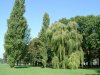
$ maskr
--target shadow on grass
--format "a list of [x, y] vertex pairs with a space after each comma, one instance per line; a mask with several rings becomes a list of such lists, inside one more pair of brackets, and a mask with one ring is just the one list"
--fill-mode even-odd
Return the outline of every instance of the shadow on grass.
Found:
[[15, 66], [13, 67], [17, 69], [20, 68], [18, 69], [23, 68], [28, 68], [30, 67], [25, 65], [21, 65], [19, 66]]
[[82, 69], [93, 70], [96, 72], [96, 74], [91, 74], [94, 75], [100, 75], [100, 67], [98, 66], [95, 66], [91, 67], [85, 67]]
[[95, 70], [98, 75], [100, 75], [100, 68]]

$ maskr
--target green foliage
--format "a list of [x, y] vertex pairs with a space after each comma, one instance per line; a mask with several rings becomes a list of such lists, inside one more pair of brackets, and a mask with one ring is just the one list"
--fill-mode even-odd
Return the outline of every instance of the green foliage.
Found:
[[68, 58], [69, 57], [65, 56], [65, 62], [64, 60], [65, 64], [65, 66], [64, 64], [65, 68], [68, 68]]
[[84, 53], [81, 47], [80, 49], [80, 55], [79, 53], [80, 57], [80, 64], [83, 68], [84, 60]]
[[[5, 50], [4, 58], [5, 62], [7, 60], [10, 66], [13, 67], [14, 67], [15, 62], [18, 60], [18, 61], [22, 59], [26, 62], [31, 62], [32, 63], [37, 61], [42, 63], [45, 68], [48, 60], [50, 65], [51, 62], [53, 66], [53, 68], [67, 68], [65, 67], [74, 68], [78, 68], [80, 64], [83, 65], [84, 59], [84, 53], [85, 55], [85, 60], [88, 61], [88, 65], [90, 65], [90, 62], [94, 59], [98, 58], [100, 59], [100, 19], [100, 15], [98, 16], [88, 15], [90, 16], [77, 16], [70, 19], [63, 18], [53, 24], [49, 27], [50, 21], [50, 19], [48, 13], [45, 13], [43, 17], [43, 25], [38, 37], [39, 38], [34, 38], [30, 43], [30, 30], [28, 27], [27, 22], [23, 15], [24, 15], [25, 11], [25, 5], [24, 7], [25, 0], [15, 0], [15, 3], [12, 11], [10, 17], [7, 22], [8, 24], [8, 29], [6, 33], [5, 34], [5, 42], [4, 46]], [[99, 64], [100, 66], [100, 62], [99, 60]]]
[[42, 59], [42, 63], [44, 68], [46, 68], [46, 59]]
[[5, 52], [4, 51], [3, 56], [4, 63], [7, 63], [7, 53]]
[[[42, 42], [38, 39], [40, 38], [33, 38], [33, 39], [30, 43], [28, 47], [28, 51], [30, 55], [30, 61], [34, 63], [39, 62], [41, 62], [43, 65], [43, 67], [46, 67], [47, 55], [46, 49], [45, 49], [41, 43]], [[37, 66], [35, 64], [32, 65]]]
[[7, 59], [7, 61], [10, 67], [13, 68], [15, 65], [15, 61], [13, 57], [9, 55]]
[[[39, 47], [39, 53], [40, 55], [43, 59], [44, 67], [46, 67], [45, 64], [47, 60], [47, 51], [48, 47], [47, 49], [47, 44], [46, 31], [49, 26], [50, 21], [48, 13], [45, 13], [43, 17], [43, 25], [41, 30], [39, 34], [39, 40], [38, 38], [40, 45], [39, 43], [38, 49]], [[44, 62], [44, 60], [45, 60], [45, 61]]]
[[52, 64], [54, 69], [59, 69], [59, 60], [57, 56], [54, 56], [52, 59]]
[[51, 50], [56, 54], [58, 58], [60, 63], [61, 63], [60, 65], [62, 65], [64, 64], [60, 62], [62, 62], [65, 58], [65, 46], [67, 43], [66, 42], [67, 38], [66, 40], [67, 36], [66, 33], [68, 32], [66, 27], [67, 26], [59, 22], [54, 23], [50, 28], [49, 27], [46, 33], [48, 38], [48, 45], [51, 45], [52, 49]]
[[49, 26], [50, 20], [48, 13], [45, 13], [43, 17], [43, 25], [41, 30], [39, 34], [39, 40], [40, 38], [41, 42], [46, 43], [47, 39], [46, 41], [46, 34], [45, 36], [46, 31]]
[[45, 13], [43, 17], [43, 28], [41, 29], [45, 30], [49, 27], [50, 19], [48, 13]]
[[[41, 53], [39, 48], [41, 44], [40, 43], [39, 39], [38, 38], [34, 38], [30, 43], [28, 47], [28, 51], [30, 54], [32, 63], [33, 62], [35, 62], [37, 58], [36, 57], [40, 56], [40, 52]], [[36, 58], [36, 59], [35, 60], [35, 58]]]
[[58, 21], [64, 24], [67, 25], [69, 21], [69, 19], [63, 18]]
[[62, 62], [62, 68], [65, 69], [67, 67], [65, 66], [66, 64], [65, 65], [66, 61], [64, 59]]
[[[79, 51], [81, 54], [81, 49], [80, 51], [82, 40], [82, 35], [79, 34], [77, 30], [77, 28], [78, 24], [76, 22], [72, 21], [70, 21], [66, 26], [65, 24], [58, 22], [54, 23], [51, 27], [49, 27], [46, 34], [47, 34], [48, 40], [48, 44], [51, 45], [53, 51], [57, 56], [59, 60], [59, 67], [62, 68], [66, 68], [67, 66], [67, 62], [69, 65], [69, 62], [67, 60], [67, 56], [70, 57], [72, 53], [73, 53], [77, 51]], [[78, 62], [75, 63], [78, 64]], [[80, 55], [79, 57], [81, 57]], [[80, 62], [80, 59], [79, 60]]]
[[16, 59], [17, 60], [21, 60], [24, 52], [25, 52], [26, 45], [25, 40], [24, 40], [26, 36], [24, 35], [26, 35], [26, 31], [28, 27], [27, 24], [26, 20], [23, 15], [24, 15], [25, 9], [25, 5], [24, 7], [25, 0], [15, 0], [15, 3], [9, 19], [8, 20], [8, 29], [5, 35], [5, 45], [4, 43], [5, 50], [7, 54], [7, 59], [11, 61], [8, 61], [8, 63], [12, 64], [10, 65], [15, 64]]
[[80, 55], [78, 51], [73, 53], [69, 56], [68, 61], [68, 67], [71, 69], [77, 69], [80, 65], [80, 56], [78, 55]]
[[[82, 51], [83, 51], [81, 48], [82, 38], [83, 40], [82, 35], [79, 34], [77, 30], [77, 26], [78, 26], [76, 22], [69, 22], [68, 24], [69, 34], [68, 47], [69, 47], [68, 52], [68, 57], [69, 55], [68, 62], [68, 67], [73, 69], [74, 68], [78, 68], [79, 67], [81, 62], [80, 61], [81, 58], [82, 63], [83, 61], [82, 60], [84, 59], [83, 55], [84, 56]], [[80, 56], [80, 54], [81, 54], [81, 55]]]
[[0, 64], [4, 64], [5, 63], [4, 59], [0, 58]]
[[91, 63], [93, 59], [98, 58], [100, 57], [98, 54], [99, 52], [98, 51], [100, 50], [99, 43], [100, 39], [99, 41], [99, 35], [100, 21], [100, 17], [98, 16], [89, 15], [87, 16], [77, 16], [71, 19], [72, 20], [76, 21], [77, 22], [79, 26], [78, 25], [78, 30], [82, 35], [83, 37], [82, 48], [84, 51], [85, 57], [85, 61], [89, 62], [88, 63], [88, 66], [90, 66], [90, 61]]

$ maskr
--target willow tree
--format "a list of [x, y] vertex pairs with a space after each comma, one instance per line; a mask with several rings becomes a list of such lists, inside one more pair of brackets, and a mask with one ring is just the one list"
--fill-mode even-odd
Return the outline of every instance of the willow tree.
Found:
[[15, 62], [21, 60], [22, 54], [24, 50], [26, 45], [25, 44], [25, 34], [28, 26], [27, 25], [26, 19], [25, 19], [23, 15], [24, 15], [25, 9], [25, 5], [24, 7], [25, 0], [15, 0], [14, 6], [9, 19], [8, 20], [8, 29], [5, 35], [5, 45], [4, 43], [5, 50], [7, 54], [7, 56], [8, 62], [11, 67], [14, 67]]
[[[79, 64], [83, 65], [84, 55], [83, 51], [81, 47], [82, 39], [83, 38], [81, 34], [79, 34], [77, 30], [78, 24], [77, 23], [73, 21], [74, 22], [69, 22], [67, 26], [67, 28], [69, 31], [69, 38], [67, 46], [68, 44], [68, 64], [69, 68], [77, 68], [81, 65]], [[80, 61], [81, 61], [81, 62], [80, 63]]]
[[[55, 23], [49, 28], [48, 27], [47, 34], [48, 40], [48, 44], [51, 45], [52, 49], [51, 49], [53, 52], [53, 56], [54, 58], [51, 59], [53, 59], [55, 60], [53, 60], [51, 61], [57, 60], [55, 59], [54, 59], [56, 57], [54, 56], [58, 56], [56, 58], [58, 57], [59, 61], [58, 60], [59, 66], [60, 67], [65, 68], [65, 62], [64, 64], [65, 60], [65, 57], [66, 59], [65, 54], [67, 54], [67, 50], [66, 52], [67, 47], [65, 46], [67, 46], [68, 34], [66, 34], [70, 32], [68, 31], [66, 25], [63, 24], [59, 22], [57, 22]], [[55, 61], [55, 63], [56, 63], [56, 62]]]
[[[52, 64], [56, 64], [56, 66], [59, 62], [59, 66], [61, 68], [65, 68], [68, 66], [69, 68], [73, 68], [74, 67], [75, 68], [79, 67], [80, 63], [80, 59], [81, 59], [82, 62], [82, 60], [83, 54], [81, 46], [82, 41], [82, 37], [77, 31], [77, 23], [73, 22], [69, 22], [67, 25], [66, 27], [66, 25], [59, 22], [54, 23], [51, 27], [49, 27], [47, 31], [48, 43], [51, 47], [53, 49], [51, 49], [53, 53], [53, 56], [52, 61], [54, 62], [55, 60], [55, 63]], [[75, 58], [77, 58], [76, 64], [72, 63], [74, 62], [74, 59]], [[78, 59], [77, 56], [75, 56], [80, 52], [79, 56], [78, 57], [79, 57]], [[73, 54], [74, 56], [74, 58], [71, 58], [73, 57]], [[57, 56], [58, 58], [58, 60], [57, 60]], [[69, 66], [74, 66], [72, 67]], [[74, 54], [72, 53], [76, 53]], [[54, 59], [55, 57], [56, 59]], [[56, 61], [57, 61], [58, 61], [57, 63]], [[66, 65], [67, 62], [67, 66]], [[56, 68], [58, 68], [57, 66]]]

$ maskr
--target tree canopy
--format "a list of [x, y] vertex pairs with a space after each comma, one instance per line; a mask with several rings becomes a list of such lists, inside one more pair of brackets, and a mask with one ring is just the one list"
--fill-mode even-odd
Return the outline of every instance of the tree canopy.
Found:
[[[7, 30], [5, 34], [4, 41], [5, 39], [4, 47], [5, 49], [4, 58], [3, 60], [5, 61], [11, 66], [9, 67], [13, 67], [17, 64], [18, 67], [19, 62], [23, 64], [29, 64], [35, 66], [47, 67], [58, 68], [63, 68], [63, 69], [67, 68], [76, 69], [80, 67], [86, 66], [91, 67], [93, 64], [94, 66], [93, 61], [96, 60], [97, 65], [99, 65], [100, 66], [100, 31], [100, 15], [96, 16], [92, 15], [84, 16], [76, 16], [69, 19], [65, 18], [61, 18], [61, 19], [57, 21], [52, 24], [50, 24], [50, 18], [48, 14], [49, 13], [44, 13], [43, 17], [43, 21], [41, 29], [37, 37], [35, 37], [31, 39], [30, 37], [31, 33], [30, 35], [31, 28], [30, 30], [27, 24], [27, 21], [24, 16], [25, 10], [25, 0], [15, 0], [14, 6], [9, 18], [7, 21]], [[2, 59], [0, 59], [1, 62], [2, 60]]]
[[22, 53], [24, 52], [26, 44], [24, 38], [25, 40], [25, 34], [28, 27], [27, 22], [23, 15], [24, 15], [25, 9], [25, 5], [24, 7], [25, 0], [15, 0], [15, 3], [12, 11], [10, 15], [10, 18], [8, 20], [8, 29], [6, 33], [5, 34], [5, 45], [4, 43], [5, 50], [7, 54], [7, 58], [8, 62], [11, 67], [14, 67], [16, 61], [18, 60], [18, 61], [22, 59], [21, 56], [22, 58]]

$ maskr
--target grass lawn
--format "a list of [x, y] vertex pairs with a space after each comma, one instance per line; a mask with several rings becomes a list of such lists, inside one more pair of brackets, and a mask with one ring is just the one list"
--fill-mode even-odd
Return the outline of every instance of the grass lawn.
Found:
[[100, 75], [100, 69], [79, 69], [75, 70], [65, 69], [58, 69], [44, 68], [35, 67], [23, 68], [11, 68], [7, 65], [5, 64], [1, 65], [3, 64], [0, 64], [0, 75], [92, 75], [90, 74]]

